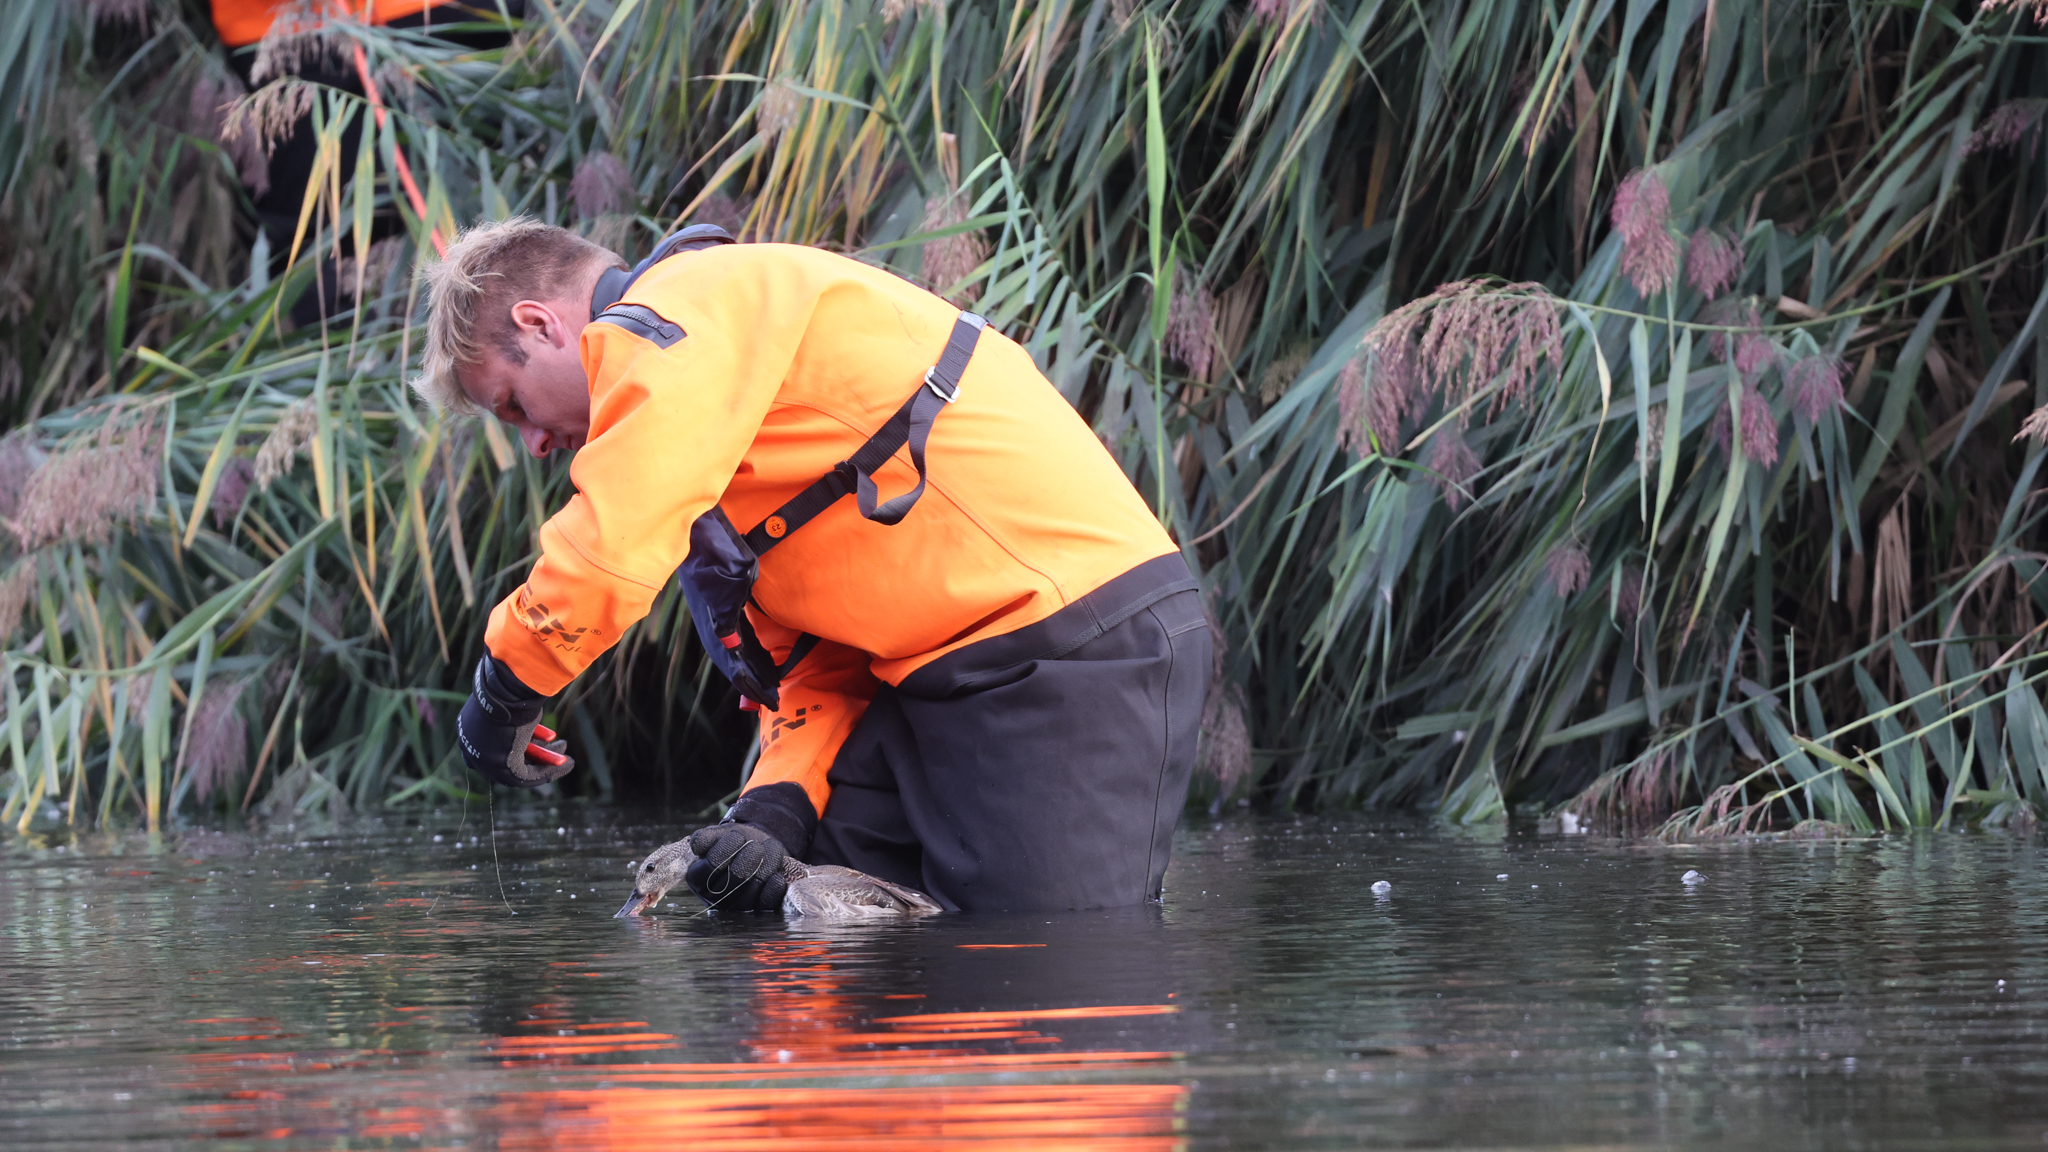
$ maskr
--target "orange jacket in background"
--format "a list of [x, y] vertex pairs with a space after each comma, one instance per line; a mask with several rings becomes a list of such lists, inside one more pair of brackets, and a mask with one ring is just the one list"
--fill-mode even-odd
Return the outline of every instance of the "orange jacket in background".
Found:
[[[643, 274], [621, 299], [656, 311], [674, 330], [646, 337], [607, 321], [585, 327], [580, 348], [591, 389], [591, 434], [570, 467], [577, 494], [540, 528], [541, 557], [526, 582], [493, 611], [485, 638], [490, 652], [531, 688], [554, 695], [645, 615], [688, 552], [689, 526], [715, 503], [745, 532], [852, 453], [896, 412], [942, 353], [959, 312], [943, 300], [888, 272], [806, 246], [726, 245], [667, 258]], [[822, 814], [832, 759], [881, 682], [895, 683], [945, 652], [1040, 621], [1119, 575], [1176, 548], [1092, 431], [1044, 377], [1024, 349], [991, 328], [983, 331], [953, 403], [937, 413], [927, 445], [929, 486], [915, 508], [894, 527], [865, 521], [849, 495], [764, 555], [749, 619], [779, 661], [803, 631], [822, 639], [783, 681], [779, 711], [761, 713], [762, 752], [748, 786], [796, 781]], [[917, 483], [902, 450], [875, 477], [885, 500]]]
[[[223, 44], [230, 48], [239, 48], [258, 42], [269, 31], [278, 9], [286, 6], [291, 0], [211, 0], [212, 19]], [[329, 0], [326, 10], [336, 13], [349, 13], [370, 24], [382, 24], [421, 12], [454, 0]]]

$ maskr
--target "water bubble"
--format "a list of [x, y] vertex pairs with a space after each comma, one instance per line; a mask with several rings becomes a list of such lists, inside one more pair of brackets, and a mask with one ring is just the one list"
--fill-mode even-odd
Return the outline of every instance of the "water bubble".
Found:
[[1384, 897], [1391, 893], [1392, 887], [1391, 883], [1385, 880], [1378, 880], [1371, 885], [1370, 890], [1377, 896]]
[[1689, 870], [1682, 875], [1681, 880], [1685, 885], [1690, 886], [1698, 885], [1707, 879], [1706, 875], [1696, 870]]
[[1497, 881], [1507, 881], [1509, 878], [1509, 874], [1502, 873], [1496, 876]]

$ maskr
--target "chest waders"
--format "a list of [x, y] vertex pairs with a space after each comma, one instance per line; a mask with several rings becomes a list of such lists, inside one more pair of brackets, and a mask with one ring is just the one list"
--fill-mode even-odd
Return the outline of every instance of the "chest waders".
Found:
[[[987, 320], [962, 311], [937, 362], [924, 375], [923, 382], [861, 447], [748, 531], [740, 532], [716, 505], [691, 524], [688, 556], [677, 572], [699, 639], [712, 661], [743, 695], [742, 708], [779, 708], [779, 683], [815, 646], [819, 637], [802, 633], [786, 659], [777, 664], [744, 615], [759, 575], [759, 558], [848, 494], [854, 494], [862, 517], [887, 527], [897, 524], [914, 508], [927, 486], [926, 444], [935, 416], [958, 397], [961, 379]], [[667, 347], [684, 337], [679, 327], [644, 306], [617, 302], [634, 280], [657, 263], [669, 257], [734, 241], [721, 228], [696, 224], [667, 238], [631, 272], [612, 268], [601, 277], [592, 299], [592, 320], [617, 324]], [[918, 480], [912, 489], [883, 502], [873, 476], [906, 443]]]

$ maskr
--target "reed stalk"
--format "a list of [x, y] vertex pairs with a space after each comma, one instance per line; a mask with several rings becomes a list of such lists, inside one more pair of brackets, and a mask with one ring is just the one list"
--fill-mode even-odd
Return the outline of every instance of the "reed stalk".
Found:
[[[1223, 652], [1207, 709], [1202, 800], [1432, 805], [1454, 821], [1549, 809], [1669, 835], [2034, 823], [2048, 804], [2043, 511], [2035, 495], [2048, 436], [2042, 221], [2048, 68], [2039, 3], [1353, 3], [1345, 1], [538, 3], [500, 51], [334, 20], [301, 48], [359, 59], [380, 100], [285, 79], [242, 95], [209, 31], [177, 4], [23, 5], [0, 24], [0, 228], [0, 628], [6, 670], [1, 817], [14, 824], [372, 807], [469, 794], [450, 727], [487, 612], [531, 563], [537, 525], [569, 492], [565, 469], [519, 457], [500, 429], [422, 414], [402, 384], [418, 345], [413, 267], [464, 221], [522, 212], [576, 227], [636, 258], [679, 221], [715, 220], [754, 240], [819, 244], [892, 269], [983, 313], [1024, 345], [1099, 433], [1202, 575]], [[581, 787], [727, 792], [748, 740], [670, 596], [556, 705], [589, 766]], [[301, 109], [317, 124], [319, 165], [283, 275], [237, 205], [264, 175], [260, 142]], [[322, 260], [345, 260], [347, 298], [325, 325], [293, 329], [284, 318]], [[371, 246], [373, 221], [395, 216], [399, 235]]]

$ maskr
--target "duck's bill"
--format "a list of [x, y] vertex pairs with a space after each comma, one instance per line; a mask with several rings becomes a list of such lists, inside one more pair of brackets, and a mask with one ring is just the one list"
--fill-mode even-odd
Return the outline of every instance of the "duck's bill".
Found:
[[636, 916], [658, 904], [659, 896], [650, 896], [635, 890], [617, 913], [614, 918], [628, 918]]

